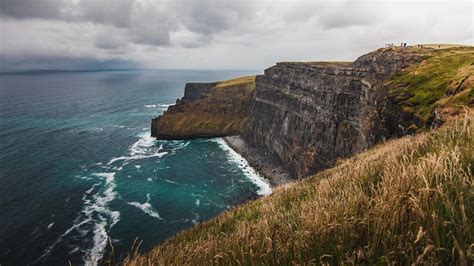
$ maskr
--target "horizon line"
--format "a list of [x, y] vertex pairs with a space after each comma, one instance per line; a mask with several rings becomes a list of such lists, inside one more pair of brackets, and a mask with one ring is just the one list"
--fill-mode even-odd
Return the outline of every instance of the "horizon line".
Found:
[[193, 71], [213, 71], [211, 70], [218, 71], [264, 71], [257, 69], [246, 69], [238, 68], [234, 69], [228, 68], [199, 68], [201, 69], [193, 68], [115, 68], [109, 69], [79, 69], [75, 70], [57, 69], [36, 69], [18, 70], [4, 71], [0, 71], [0, 75], [9, 74], [35, 74], [59, 72], [71, 73], [74, 72], [90, 72], [123, 71], [131, 71], [135, 70], [146, 71], [160, 70], [179, 71], [184, 71], [188, 70]]

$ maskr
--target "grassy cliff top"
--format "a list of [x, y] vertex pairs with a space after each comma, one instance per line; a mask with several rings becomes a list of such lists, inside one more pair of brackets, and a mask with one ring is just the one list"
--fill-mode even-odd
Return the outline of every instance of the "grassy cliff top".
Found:
[[[422, 43], [423, 47], [435, 49], [444, 49], [455, 48], [472, 47], [471, 45], [453, 44], [423, 44]], [[415, 45], [414, 47], [416, 47]]]
[[240, 77], [222, 81], [219, 81], [217, 85], [216, 84], [216, 88], [231, 88], [237, 86], [244, 86], [250, 90], [254, 90], [255, 88], [255, 76], [242, 76], [244, 77]]
[[255, 88], [255, 76], [247, 76], [218, 82], [203, 98], [192, 101], [182, 101], [171, 107], [158, 119], [153, 121], [152, 127], [156, 127], [159, 133], [158, 137], [166, 139], [176, 139], [219, 136], [225, 136], [239, 134], [247, 124], [251, 102]]
[[[424, 60], [419, 64], [415, 64], [391, 77], [385, 84], [385, 88], [390, 95], [400, 104], [405, 111], [411, 112], [426, 121], [432, 118], [434, 109], [437, 108], [455, 110], [459, 110], [463, 106], [470, 106], [474, 105], [474, 47], [470, 46], [461, 47], [452, 45], [442, 45], [438, 49], [438, 45], [423, 45], [424, 48], [414, 47], [409, 47], [409, 52], [413, 52], [422, 53]], [[426, 48], [432, 46], [437, 49]]]
[[346, 160], [341, 161], [333, 168], [321, 172], [307, 179], [277, 188], [272, 195], [253, 201], [179, 233], [144, 255], [128, 258], [123, 262], [127, 265], [210, 264], [234, 265], [311, 263], [388, 264], [457, 264], [466, 265], [474, 261], [474, 126], [471, 121], [474, 117], [472, 112], [463, 118], [438, 130], [387, 142]]

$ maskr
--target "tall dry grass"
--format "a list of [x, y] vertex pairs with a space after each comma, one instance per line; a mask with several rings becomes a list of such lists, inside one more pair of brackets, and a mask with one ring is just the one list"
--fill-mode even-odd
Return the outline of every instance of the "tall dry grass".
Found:
[[182, 232], [158, 246], [146, 254], [129, 256], [122, 262], [126, 265], [180, 265], [191, 264], [195, 265], [210, 264], [226, 265], [257, 264], [334, 264], [338, 263], [361, 264], [446, 264], [472, 265], [474, 258], [474, 189], [473, 182], [474, 160], [474, 127], [470, 120], [474, 117], [472, 113], [458, 121], [435, 131], [391, 141], [377, 146], [368, 151], [338, 163], [335, 167], [321, 172], [305, 180], [278, 188], [272, 195], [246, 204]]

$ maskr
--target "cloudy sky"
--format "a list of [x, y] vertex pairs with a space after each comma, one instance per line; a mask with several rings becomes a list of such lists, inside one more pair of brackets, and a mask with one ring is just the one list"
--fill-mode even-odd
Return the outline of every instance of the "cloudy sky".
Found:
[[165, 68], [198, 69], [250, 69], [261, 70], [279, 61], [352, 60], [358, 56], [389, 43], [449, 43], [474, 44], [473, 32], [474, 14], [472, 1], [446, 1], [442, 2], [426, 1], [364, 1], [346, 0], [319, 1], [221, 0], [0, 0], [0, 71], [35, 69]]

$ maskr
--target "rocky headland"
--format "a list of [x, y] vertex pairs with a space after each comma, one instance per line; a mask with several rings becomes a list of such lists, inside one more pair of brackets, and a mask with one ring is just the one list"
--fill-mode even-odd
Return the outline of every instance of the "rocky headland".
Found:
[[[160, 139], [182, 139], [186, 138], [235, 136], [226, 140], [231, 146], [246, 157], [252, 165], [275, 184], [280, 184], [289, 177], [301, 178], [333, 165], [337, 159], [351, 156], [387, 139], [415, 133], [440, 124], [460, 110], [462, 105], [468, 106], [473, 104], [472, 80], [474, 76], [474, 47], [454, 47], [446, 49], [437, 49], [426, 47], [394, 47], [382, 48], [362, 56], [352, 62], [281, 62], [265, 70], [263, 75], [212, 83], [190, 83], [186, 85], [184, 97], [161, 116], [152, 120], [152, 135]], [[242, 138], [236, 140], [235, 134]]]
[[[233, 99], [241, 106], [248, 108], [243, 113], [219, 107], [222, 102], [216, 99], [212, 105], [199, 105], [216, 98], [214, 89], [187, 91], [184, 98], [160, 118], [153, 122], [155, 136], [160, 137], [160, 132], [168, 132], [164, 138], [194, 137], [196, 130], [193, 124], [174, 132], [172, 123], [160, 123], [166, 119], [187, 117], [211, 109], [218, 118], [224, 113], [243, 122], [225, 138], [229, 145], [240, 153], [275, 185], [286, 183], [290, 178], [294, 181], [274, 188], [271, 195], [253, 200], [180, 232], [144, 254], [132, 254], [123, 260], [125, 265], [208, 265], [339, 265], [471, 265], [474, 260], [474, 180], [473, 176], [474, 154], [474, 100], [474, 48], [439, 45], [425, 45], [413, 47], [386, 47], [362, 56], [353, 62], [285, 62], [276, 64], [255, 78], [255, 84], [248, 92], [249, 97]], [[225, 136], [224, 128], [233, 124], [232, 119], [215, 127], [205, 128], [211, 116], [196, 121], [203, 122], [206, 136]]]
[[226, 136], [240, 134], [247, 123], [255, 89], [255, 76], [248, 77], [242, 77], [225, 81], [208, 83], [189, 83], [185, 85], [184, 97], [178, 100], [175, 105], [170, 106], [164, 114], [152, 120], [151, 127], [151, 135], [159, 139], [173, 140], [206, 137]]

